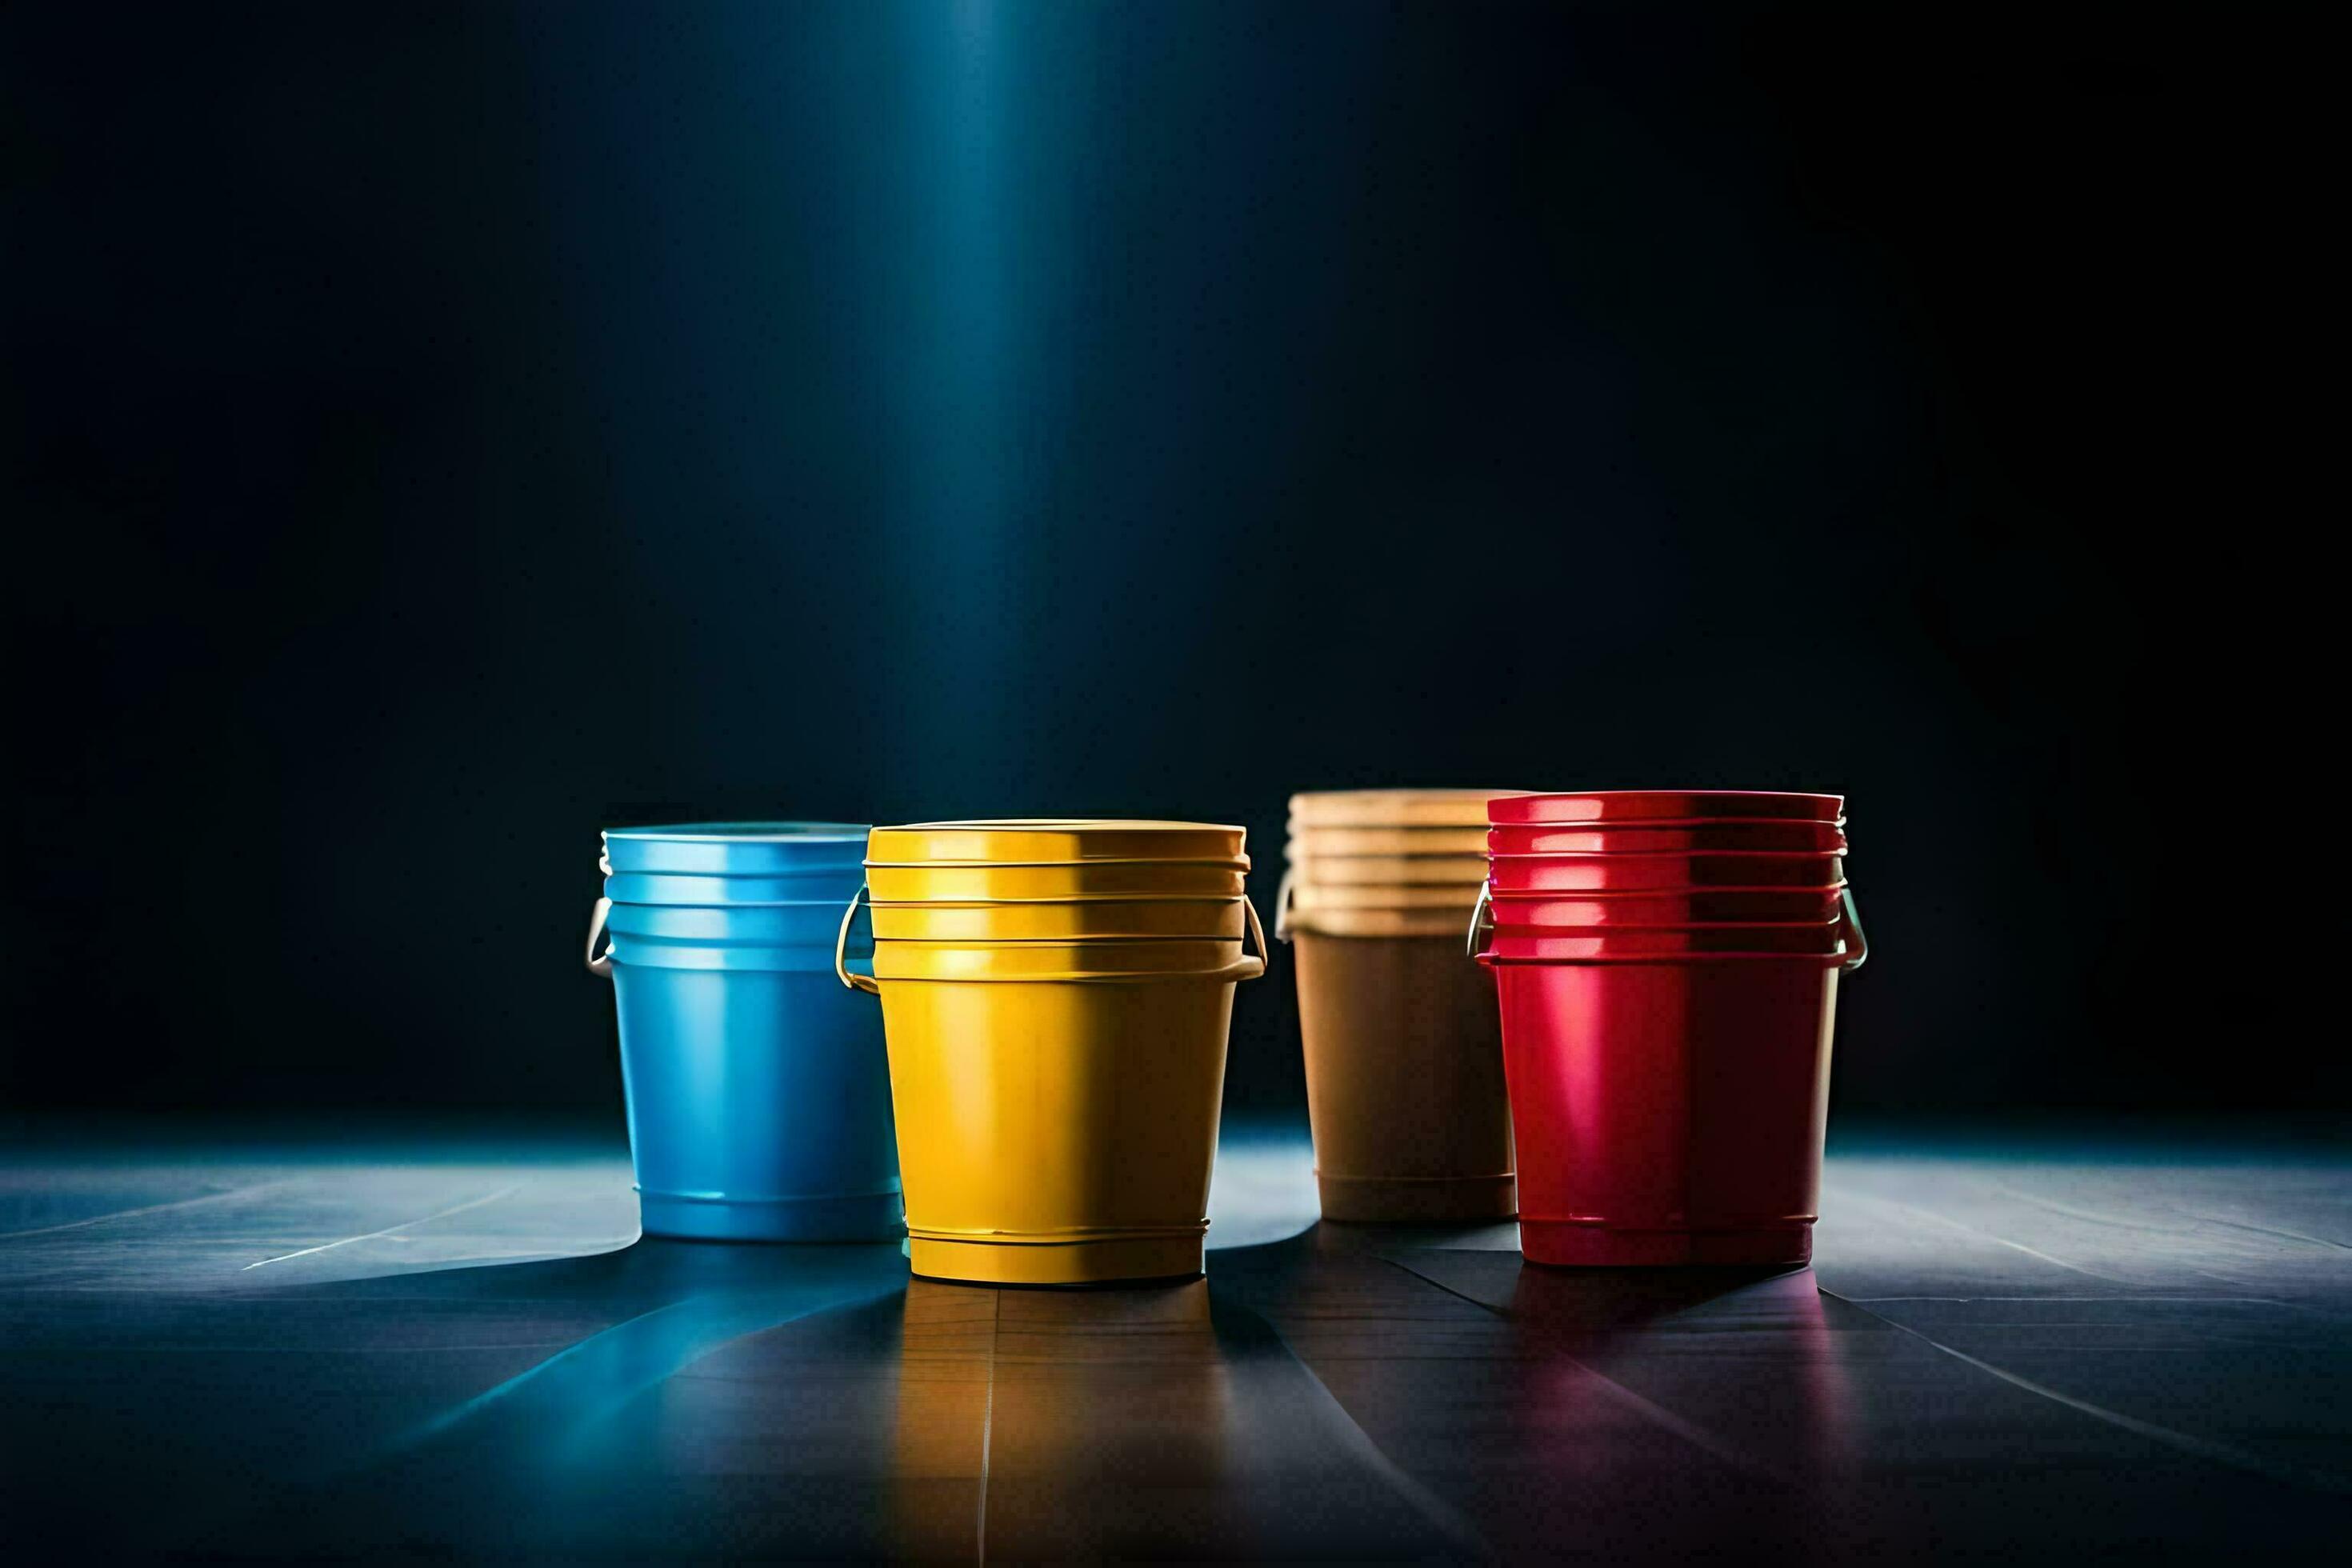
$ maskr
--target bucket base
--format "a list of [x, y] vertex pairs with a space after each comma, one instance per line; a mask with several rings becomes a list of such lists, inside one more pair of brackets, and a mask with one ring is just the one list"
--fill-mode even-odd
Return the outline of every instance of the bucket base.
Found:
[[1812, 1227], [1809, 1224], [1739, 1229], [1691, 1230], [1622, 1228], [1593, 1225], [1520, 1220], [1521, 1250], [1528, 1260], [1547, 1265], [1578, 1267], [1768, 1266], [1801, 1265], [1810, 1261], [1812, 1252]]
[[910, 1271], [922, 1278], [960, 1282], [1015, 1285], [1088, 1285], [1198, 1277], [1203, 1270], [1204, 1241], [1197, 1236], [1119, 1237], [1056, 1244], [970, 1242], [911, 1237], [908, 1249]]
[[1481, 1223], [1507, 1220], [1517, 1214], [1517, 1189], [1514, 1175], [1411, 1178], [1337, 1176], [1317, 1173], [1322, 1218], [1340, 1223]]
[[761, 1200], [724, 1200], [641, 1192], [641, 1230], [647, 1236], [713, 1241], [824, 1243], [889, 1240], [903, 1235], [903, 1204], [900, 1193]]

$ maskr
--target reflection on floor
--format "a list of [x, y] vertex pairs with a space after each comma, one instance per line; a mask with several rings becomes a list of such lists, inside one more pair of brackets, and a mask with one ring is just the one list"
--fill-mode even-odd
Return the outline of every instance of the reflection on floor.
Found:
[[0, 1155], [0, 1556], [24, 1546], [261, 1554], [1442, 1560], [1500, 1557], [1878, 1559], [1937, 1552], [2057, 1562], [2127, 1550], [2136, 1560], [2315, 1554], [2339, 1545], [2352, 1510], [2352, 1165], [2332, 1147], [1958, 1142], [1851, 1144], [1832, 1160], [1816, 1269], [1777, 1274], [1553, 1272], [1521, 1266], [1510, 1226], [1447, 1231], [1315, 1226], [1306, 1146], [1292, 1129], [1242, 1129], [1223, 1153], [1207, 1280], [1123, 1291], [1001, 1291], [910, 1279], [896, 1247], [763, 1248], [638, 1241], [619, 1152], [541, 1146], [491, 1152], [436, 1140], [161, 1155], [53, 1146]]

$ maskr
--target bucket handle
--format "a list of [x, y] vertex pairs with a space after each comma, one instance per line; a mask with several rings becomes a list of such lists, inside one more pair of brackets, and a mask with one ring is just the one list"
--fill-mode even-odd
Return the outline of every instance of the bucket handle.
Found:
[[1486, 937], [1492, 933], [1491, 879], [1482, 881], [1478, 896], [1471, 914], [1465, 942], [1465, 955], [1474, 961], [1478, 957]]
[[600, 897], [593, 906], [584, 952], [585, 964], [590, 973], [603, 978], [611, 978], [613, 963], [609, 943], [600, 954], [599, 944], [606, 936], [606, 927], [613, 901], [609, 898]]
[[1278, 883], [1276, 898], [1276, 918], [1274, 935], [1276, 940], [1286, 943], [1290, 942], [1293, 928], [1291, 922], [1295, 889], [1295, 868], [1286, 867]]
[[862, 885], [846, 908], [838, 929], [834, 954], [835, 973], [845, 987], [879, 995], [879, 984], [871, 976], [855, 973], [846, 968], [846, 945], [852, 923], [859, 909], [869, 899], [867, 885]]
[[[1254, 958], [1256, 967], [1250, 972], [1235, 976], [1240, 982], [1261, 977], [1266, 972], [1268, 949], [1265, 935], [1254, 905], [1244, 893], [1243, 900], [1249, 934], [1255, 951], [1252, 953], [1244, 953], [1244, 958]], [[1286, 871], [1283, 886], [1286, 889], [1288, 883], [1288, 874]], [[1279, 910], [1276, 929], [1281, 929]]]
[[1843, 925], [1849, 935], [1850, 956], [1840, 965], [1841, 971], [1850, 972], [1859, 969], [1867, 961], [1868, 944], [1859, 920], [1858, 910], [1851, 886], [1843, 890], [1842, 911]]
[[[1859, 916], [1853, 893], [1850, 886], [1842, 890], [1842, 925], [1848, 937], [1850, 952], [1838, 966], [1844, 973], [1860, 969], [1867, 960], [1868, 944]], [[1467, 957], [1477, 959], [1487, 937], [1492, 934], [1491, 881], [1483, 883], [1470, 919], [1465, 943]]]

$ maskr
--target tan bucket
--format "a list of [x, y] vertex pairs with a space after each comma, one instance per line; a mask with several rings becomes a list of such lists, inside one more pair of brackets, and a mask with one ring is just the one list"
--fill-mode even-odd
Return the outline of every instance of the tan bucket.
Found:
[[1496, 994], [1490, 975], [1465, 957], [1460, 931], [1390, 938], [1297, 931], [1294, 941], [1312, 1135], [1323, 1216], [1335, 1221], [1455, 1223], [1508, 1220], [1517, 1211], [1511, 1129], [1503, 1074]]
[[1286, 858], [1291, 859], [1360, 855], [1398, 856], [1485, 854], [1488, 847], [1488, 830], [1483, 827], [1440, 826], [1370, 827], [1342, 826], [1318, 827], [1291, 823]]

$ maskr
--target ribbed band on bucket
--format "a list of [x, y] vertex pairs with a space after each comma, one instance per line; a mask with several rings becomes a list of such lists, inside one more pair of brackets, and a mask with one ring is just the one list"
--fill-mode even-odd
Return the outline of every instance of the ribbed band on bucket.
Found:
[[1517, 1212], [1517, 1186], [1514, 1173], [1436, 1177], [1333, 1175], [1318, 1170], [1317, 1176], [1323, 1218], [1344, 1223], [1460, 1223], [1509, 1220]]
[[1844, 815], [1843, 795], [1743, 791], [1620, 790], [1499, 796], [1490, 803], [1489, 820], [1496, 824], [1529, 823], [1625, 822], [1663, 819], [1748, 818], [1834, 822]]
[[1377, 827], [1484, 826], [1488, 820], [1487, 802], [1525, 792], [1506, 789], [1449, 788], [1307, 792], [1290, 796], [1288, 810], [1291, 822], [1307, 826]]
[[1314, 935], [1351, 939], [1438, 940], [1461, 944], [1472, 908], [1466, 902], [1455, 910], [1295, 910], [1289, 917], [1286, 929], [1292, 937]]
[[1142, 819], [977, 819], [969, 821], [915, 824], [875, 828], [869, 837], [866, 858], [872, 864], [912, 865], [920, 864], [1054, 863], [1110, 859], [1230, 860], [1246, 864], [1244, 827], [1229, 825]]
[[1486, 851], [1488, 836], [1495, 830], [1486, 826], [1377, 827], [1313, 827], [1293, 822], [1289, 825], [1284, 857], [1288, 860], [1355, 855], [1411, 856], [1440, 854], [1480, 854]]

